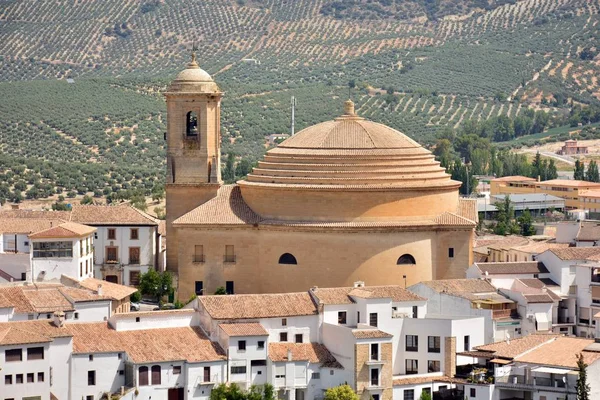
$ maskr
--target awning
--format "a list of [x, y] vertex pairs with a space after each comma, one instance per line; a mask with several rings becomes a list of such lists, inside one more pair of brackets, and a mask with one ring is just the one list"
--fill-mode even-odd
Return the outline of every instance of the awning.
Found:
[[545, 313], [535, 313], [535, 317], [537, 325], [537, 330], [540, 331], [546, 331], [550, 330], [550, 325], [547, 314]]
[[573, 370], [567, 369], [556, 368], [550, 367], [538, 367], [531, 370], [534, 372], [546, 373], [555, 374], [566, 374], [572, 371]]
[[501, 364], [504, 365], [509, 364], [513, 361], [504, 359], [496, 359], [498, 358], [490, 360], [491, 363]]

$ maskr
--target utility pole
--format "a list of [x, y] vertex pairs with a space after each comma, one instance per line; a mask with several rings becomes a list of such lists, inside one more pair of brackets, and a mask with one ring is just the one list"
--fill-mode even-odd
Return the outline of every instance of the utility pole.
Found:
[[295, 96], [291, 96], [291, 135], [292, 137], [295, 133], [295, 112], [296, 100]]

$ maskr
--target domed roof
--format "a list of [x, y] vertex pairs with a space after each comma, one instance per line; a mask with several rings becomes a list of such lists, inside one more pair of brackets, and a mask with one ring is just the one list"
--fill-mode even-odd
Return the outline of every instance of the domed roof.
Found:
[[167, 94], [197, 92], [219, 92], [219, 88], [210, 75], [197, 64], [195, 52], [193, 52], [191, 62], [187, 64], [186, 68], [178, 74], [167, 90]]
[[371, 122], [357, 116], [352, 101], [346, 101], [344, 114], [332, 121], [323, 122], [307, 128], [286, 140], [277, 147], [268, 151], [264, 158], [248, 176], [246, 181], [239, 182], [243, 186], [253, 185], [270, 186], [298, 186], [318, 188], [332, 188], [360, 189], [379, 187], [403, 189], [418, 188], [458, 188], [461, 183], [452, 180], [430, 152], [415, 141], [400, 132], [382, 124]]

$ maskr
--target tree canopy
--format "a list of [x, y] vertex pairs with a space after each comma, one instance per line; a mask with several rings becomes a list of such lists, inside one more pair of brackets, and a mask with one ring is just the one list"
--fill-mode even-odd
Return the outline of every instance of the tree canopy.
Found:
[[341, 385], [336, 387], [330, 388], [326, 390], [324, 400], [359, 400], [359, 397], [349, 385], [345, 384], [346, 385]]

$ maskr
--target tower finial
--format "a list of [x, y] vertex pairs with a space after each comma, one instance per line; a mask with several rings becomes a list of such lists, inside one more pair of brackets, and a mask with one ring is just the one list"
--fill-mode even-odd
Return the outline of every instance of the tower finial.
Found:
[[188, 68], [199, 68], [199, 66], [196, 59], [196, 55], [197, 47], [195, 41], [196, 40], [193, 40], [191, 57], [191, 61], [188, 65]]
[[350, 116], [354, 116], [356, 115], [355, 112], [354, 102], [352, 100], [348, 99], [344, 104], [344, 114]]

